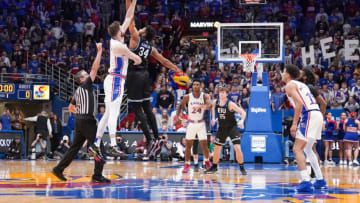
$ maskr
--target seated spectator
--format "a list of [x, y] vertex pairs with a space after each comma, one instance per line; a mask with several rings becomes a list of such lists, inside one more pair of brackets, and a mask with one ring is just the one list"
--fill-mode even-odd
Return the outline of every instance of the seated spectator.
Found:
[[167, 86], [166, 85], [162, 85], [159, 94], [158, 92], [157, 101], [157, 107], [160, 108], [161, 112], [164, 109], [168, 110], [168, 112], [171, 111], [172, 106], [174, 101], [174, 97], [172, 93], [167, 90]]
[[46, 159], [47, 159], [46, 152], [47, 142], [46, 138], [44, 138], [41, 134], [37, 134], [36, 139], [32, 142], [31, 147], [35, 149], [36, 156], [36, 160], [37, 159], [44, 157]]
[[[164, 109], [163, 109], [161, 113], [161, 118], [160, 116], [161, 120], [161, 124], [164, 120], [165, 121], [169, 124], [169, 119], [168, 110]], [[172, 127], [170, 125], [167, 127]]]
[[129, 120], [127, 120], [126, 119], [125, 124], [120, 130], [121, 131], [131, 131], [131, 124]]
[[5, 109], [1, 117], [0, 118], [0, 122], [2, 126], [2, 130], [11, 130], [11, 122], [12, 118], [10, 113], [8, 109]]
[[171, 155], [172, 143], [169, 139], [168, 141], [168, 136], [166, 133], [162, 135], [163, 139], [162, 140], [163, 143], [161, 148], [160, 157], [161, 161], [171, 161], [172, 159]]
[[168, 122], [164, 120], [162, 122], [162, 128], [158, 131], [165, 131], [163, 132], [172, 131], [172, 129], [168, 127]]
[[17, 139], [14, 139], [10, 145], [9, 150], [6, 155], [7, 159], [20, 159], [21, 157], [22, 151], [22, 147], [21, 143], [20, 138], [15, 138]]
[[117, 145], [120, 151], [121, 152], [127, 154], [128, 154], [128, 148], [127, 144], [126, 144], [124, 139], [122, 138], [124, 137], [118, 136], [116, 138]]
[[19, 83], [23, 81], [22, 80], [21, 76], [18, 72], [17, 68], [15, 68], [11, 71], [13, 72], [10, 74], [10, 80], [15, 83]]
[[358, 112], [360, 107], [358, 103], [355, 101], [354, 97], [350, 96], [349, 99], [349, 101], [345, 103], [344, 109], [346, 112], [348, 114], [352, 112], [356, 112], [356, 113]]
[[59, 145], [55, 151], [54, 153], [54, 157], [58, 157], [58, 158], [62, 159], [67, 151], [69, 150], [71, 143], [69, 141], [69, 137], [66, 135], [64, 135]]
[[173, 157], [178, 159], [182, 161], [184, 161], [185, 153], [186, 140], [184, 136], [180, 139], [182, 140], [178, 143], [176, 143], [176, 151], [173, 151], [172, 155]]
[[137, 141], [136, 152], [136, 153], [140, 154], [144, 154], [145, 153], [146, 141], [146, 137], [144, 136], [142, 140]]

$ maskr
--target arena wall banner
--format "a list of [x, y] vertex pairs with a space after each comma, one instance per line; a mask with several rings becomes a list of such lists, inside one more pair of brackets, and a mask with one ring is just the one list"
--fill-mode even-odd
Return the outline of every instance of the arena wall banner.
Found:
[[8, 152], [8, 149], [13, 140], [17, 138], [20, 138], [22, 147], [22, 155], [26, 156], [26, 149], [24, 139], [23, 131], [17, 130], [11, 130], [7, 131], [0, 131], [0, 153], [4, 153]]

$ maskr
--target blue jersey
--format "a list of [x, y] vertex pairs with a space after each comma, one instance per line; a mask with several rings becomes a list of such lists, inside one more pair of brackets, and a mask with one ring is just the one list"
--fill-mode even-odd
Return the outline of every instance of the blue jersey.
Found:
[[344, 141], [356, 142], [358, 141], [358, 137], [357, 128], [358, 127], [356, 123], [356, 120], [354, 119], [349, 118], [347, 121], [346, 126], [346, 130], [344, 138]]
[[346, 120], [342, 120], [339, 122], [338, 135], [338, 140], [343, 140], [345, 133], [344, 129], [344, 125], [343, 125], [345, 121]]
[[229, 93], [228, 95], [228, 99], [229, 99], [235, 103], [239, 103], [237, 102], [241, 100], [241, 95], [238, 93]]
[[336, 127], [336, 122], [332, 120], [326, 120], [325, 123], [325, 136], [324, 140], [334, 140], [333, 130], [334, 131]]

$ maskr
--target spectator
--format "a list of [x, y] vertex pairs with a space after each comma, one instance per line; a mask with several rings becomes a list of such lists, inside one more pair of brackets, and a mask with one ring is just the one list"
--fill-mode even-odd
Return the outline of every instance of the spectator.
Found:
[[171, 155], [172, 151], [171, 153], [172, 145], [172, 141], [168, 140], [168, 136], [166, 133], [162, 135], [163, 140], [162, 138], [163, 146], [162, 144], [160, 155], [161, 161], [171, 161], [172, 159]]
[[50, 119], [48, 118], [48, 114], [46, 111], [42, 111], [41, 113], [36, 116], [30, 117], [25, 118], [24, 120], [27, 121], [31, 121], [36, 122], [35, 126], [35, 130], [36, 138], [33, 142], [31, 146], [34, 147], [36, 147], [36, 152], [39, 152], [40, 149], [37, 146], [38, 144], [39, 143], [41, 147], [41, 156], [43, 156], [44, 155], [46, 159], [47, 157], [46, 155], [47, 139], [49, 135], [51, 139], [53, 137], [52, 132], [52, 128]]
[[12, 118], [10, 113], [8, 109], [5, 109], [1, 117], [0, 118], [2, 129], [3, 130], [11, 130], [11, 122]]
[[56, 158], [57, 159], [61, 159], [63, 158], [65, 154], [70, 148], [71, 143], [69, 141], [69, 137], [66, 135], [64, 135], [61, 141], [60, 142], [60, 143], [54, 153], [54, 155]]
[[51, 35], [55, 37], [56, 40], [59, 40], [63, 38], [64, 36], [64, 32], [62, 28], [60, 27], [58, 19], [57, 21], [56, 19], [54, 27], [52, 28], [50, 32], [51, 32]]
[[100, 121], [103, 116], [105, 112], [105, 107], [104, 106], [100, 106], [99, 109], [99, 113], [97, 115], [97, 120]]
[[168, 91], [166, 85], [162, 85], [161, 88], [160, 92], [158, 93], [157, 102], [158, 102], [157, 107], [159, 107], [162, 112], [163, 110], [164, 109], [168, 109], [166, 110], [170, 112], [174, 101], [174, 97], [172, 93]]
[[52, 120], [51, 118], [52, 134], [53, 135], [50, 139], [51, 145], [51, 155], [54, 154], [55, 150], [56, 150], [63, 135], [62, 134], [62, 126], [61, 122], [56, 114], [54, 114]]
[[8, 151], [6, 155], [7, 158], [10, 159], [21, 159], [22, 151], [22, 146], [20, 138], [15, 138], [11, 143]]
[[182, 161], [184, 161], [185, 155], [185, 149], [186, 141], [184, 136], [180, 139], [182, 140], [178, 143], [176, 143], [176, 152], [173, 152], [173, 157], [178, 159]]
[[243, 109], [247, 109], [249, 108], [249, 104], [250, 96], [248, 91], [247, 88], [244, 88], [242, 92], [241, 105]]
[[152, 111], [155, 116], [156, 121], [158, 129], [160, 129], [162, 124], [162, 114], [161, 116], [158, 112], [158, 110], [155, 106], [152, 110]]
[[158, 131], [165, 131], [163, 132], [173, 131], [171, 130], [173, 129], [169, 128], [168, 123], [166, 120], [162, 120], [162, 126], [160, 130]]
[[337, 83], [335, 83], [332, 91], [330, 91], [329, 100], [330, 98], [330, 108], [333, 109], [343, 109], [343, 103], [346, 102], [346, 98], [344, 94], [340, 89], [339, 91], [339, 84]]
[[277, 111], [281, 111], [285, 106], [285, 94], [281, 92], [281, 90], [280, 86], [276, 86], [274, 91], [271, 96], [271, 104], [272, 110], [273, 112]]
[[355, 101], [354, 97], [350, 96], [349, 99], [348, 103], [347, 101], [344, 107], [344, 109], [348, 115], [349, 114], [352, 112], [356, 112], [356, 113], [358, 112], [360, 107], [358, 103]]
[[85, 26], [83, 22], [82, 21], [81, 17], [77, 17], [77, 20], [75, 24], [74, 24], [76, 32], [76, 38], [78, 43], [82, 44], [83, 42], [84, 28]]
[[117, 145], [121, 153], [129, 154], [128, 153], [128, 148], [127, 144], [123, 138], [124, 137], [118, 136], [116, 137]]
[[10, 74], [10, 80], [15, 83], [19, 83], [23, 81], [22, 80], [21, 76], [18, 72], [17, 68], [15, 68], [11, 71], [13, 72]]
[[354, 97], [355, 100], [358, 104], [360, 101], [360, 77], [358, 80], [357, 78], [356, 85], [353, 87], [352, 88], [350, 92], [350, 96]]
[[136, 152], [136, 153], [140, 154], [144, 154], [145, 153], [146, 141], [146, 137], [144, 136], [142, 140], [137, 141]]
[[231, 88], [231, 92], [228, 95], [228, 97], [229, 99], [237, 104], [239, 104], [239, 103], [241, 100], [241, 95], [238, 91], [238, 89], [234, 84]]
[[40, 68], [40, 63], [37, 59], [37, 57], [34, 53], [34, 55], [32, 55], [32, 61], [29, 62], [28, 66], [31, 70], [32, 68], [32, 73], [36, 74], [37, 73], [39, 68]]
[[94, 36], [96, 25], [92, 22], [91, 18], [88, 18], [88, 21], [85, 25], [85, 37], [88, 38], [88, 37], [93, 38]]

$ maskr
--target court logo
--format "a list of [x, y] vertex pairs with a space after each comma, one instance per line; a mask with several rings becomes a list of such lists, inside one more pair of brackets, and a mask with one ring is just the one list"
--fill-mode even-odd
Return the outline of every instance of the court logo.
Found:
[[50, 95], [50, 93], [49, 86], [47, 85], [34, 85], [34, 100], [48, 100]]

